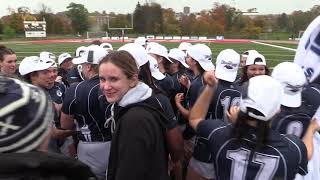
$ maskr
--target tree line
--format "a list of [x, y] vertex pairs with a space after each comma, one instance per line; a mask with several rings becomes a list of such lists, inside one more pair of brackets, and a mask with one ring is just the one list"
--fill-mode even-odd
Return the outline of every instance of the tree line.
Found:
[[154, 3], [149, 3], [141, 4], [138, 2], [132, 15], [130, 14], [117, 14], [112, 12], [108, 14], [104, 11], [102, 13], [98, 12], [94, 12], [90, 13], [84, 5], [71, 2], [66, 8], [66, 11], [56, 13], [52, 13], [49, 7], [43, 5], [40, 11], [32, 13], [28, 7], [20, 7], [16, 9], [9, 9], [10, 14], [1, 18], [0, 25], [0, 33], [11, 36], [24, 33], [23, 20], [40, 20], [44, 19], [47, 23], [47, 34], [81, 34], [87, 31], [97, 23], [95, 18], [98, 16], [107, 17], [109, 23], [105, 23], [101, 28], [102, 31], [111, 31], [107, 28], [114, 27], [129, 27], [133, 18], [133, 29], [126, 32], [143, 35], [147, 34], [162, 35], [187, 35], [196, 36], [237, 35], [242, 38], [258, 38], [263, 33], [284, 32], [296, 37], [300, 30], [304, 30], [311, 21], [320, 14], [320, 6], [315, 6], [308, 11], [295, 11], [290, 14], [283, 13], [279, 14], [262, 15], [248, 14], [241, 12], [240, 10], [225, 4], [214, 3], [211, 9], [189, 14], [177, 13], [171, 8], [162, 8], [160, 4]]

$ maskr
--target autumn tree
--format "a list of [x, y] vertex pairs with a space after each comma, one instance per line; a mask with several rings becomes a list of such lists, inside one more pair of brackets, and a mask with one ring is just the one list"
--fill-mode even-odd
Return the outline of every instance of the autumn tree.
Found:
[[175, 12], [173, 11], [174, 10], [170, 8], [168, 9], [164, 9], [163, 12], [163, 30], [165, 33], [179, 35], [181, 34], [181, 29], [179, 23], [180, 22], [176, 19]]
[[72, 23], [71, 24], [73, 28], [76, 32], [82, 33], [88, 30], [89, 26], [88, 17], [88, 11], [85, 7], [85, 6], [81, 4], [77, 4], [72, 2], [67, 7], [68, 11], [66, 13], [69, 18], [70, 18]]

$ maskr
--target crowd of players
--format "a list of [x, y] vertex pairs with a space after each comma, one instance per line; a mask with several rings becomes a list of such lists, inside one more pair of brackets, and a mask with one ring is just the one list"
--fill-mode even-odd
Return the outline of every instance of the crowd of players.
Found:
[[[63, 53], [57, 57], [52, 52], [42, 52], [33, 56], [25, 57], [17, 68], [15, 52], [4, 46], [0, 46], [0, 120], [0, 153], [0, 177], [38, 177], [58, 179], [106, 179], [111, 180], [144, 179], [157, 180], [176, 179], [180, 180], [211, 179], [287, 179], [303, 178], [298, 175], [315, 174], [307, 165], [319, 148], [314, 145], [314, 138], [318, 136], [320, 126], [313, 117], [320, 103], [320, 78], [308, 83], [301, 67], [291, 62], [282, 62], [275, 67], [272, 72], [268, 69], [265, 57], [255, 50], [248, 50], [240, 54], [232, 49], [225, 49], [218, 53], [214, 66], [212, 51], [207, 45], [182, 42], [179, 47], [168, 50], [165, 46], [141, 37], [115, 50], [111, 44], [97, 41], [86, 47], [82, 46], [76, 49], [74, 56], [68, 53]], [[25, 173], [20, 173], [22, 166]], [[319, 171], [319, 166], [312, 170]], [[30, 165], [30, 160], [36, 164]]]

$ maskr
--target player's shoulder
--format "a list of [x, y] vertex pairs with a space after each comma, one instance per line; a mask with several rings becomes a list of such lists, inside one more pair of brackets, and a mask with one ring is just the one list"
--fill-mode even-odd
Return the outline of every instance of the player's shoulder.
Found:
[[302, 140], [297, 136], [289, 134], [281, 134], [282, 137], [284, 141], [288, 145], [291, 150], [295, 149], [296, 150], [300, 153], [306, 149], [306, 147]]
[[209, 139], [210, 137], [215, 135], [217, 133], [223, 133], [225, 130], [230, 128], [231, 126], [231, 124], [229, 124], [221, 120], [217, 119], [208, 119], [206, 120], [202, 120], [198, 125], [196, 130], [197, 134], [203, 137], [205, 137]]

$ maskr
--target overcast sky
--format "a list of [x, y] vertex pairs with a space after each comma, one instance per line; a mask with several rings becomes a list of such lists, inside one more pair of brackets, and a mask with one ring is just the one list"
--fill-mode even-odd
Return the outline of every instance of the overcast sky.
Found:
[[41, 9], [41, 4], [44, 4], [51, 9], [53, 13], [64, 11], [70, 2], [80, 3], [85, 5], [89, 12], [97, 11], [102, 12], [104, 9], [107, 13], [111, 12], [120, 13], [129, 13], [133, 12], [136, 5], [138, 1], [143, 5], [146, 1], [150, 2], [151, 1], [159, 3], [162, 7], [167, 8], [173, 8], [177, 12], [182, 12], [185, 5], [191, 7], [191, 12], [198, 12], [204, 9], [209, 9], [213, 6], [214, 2], [225, 3], [244, 11], [251, 8], [257, 8], [257, 11], [261, 14], [278, 14], [283, 12], [287, 13], [291, 13], [292, 11], [299, 10], [306, 11], [315, 5], [320, 5], [320, 0], [215, 0], [217, 1], [211, 0], [0, 0], [1, 5], [0, 8], [0, 17], [9, 14], [8, 7], [17, 9], [17, 7], [26, 6], [30, 8], [33, 12]]

